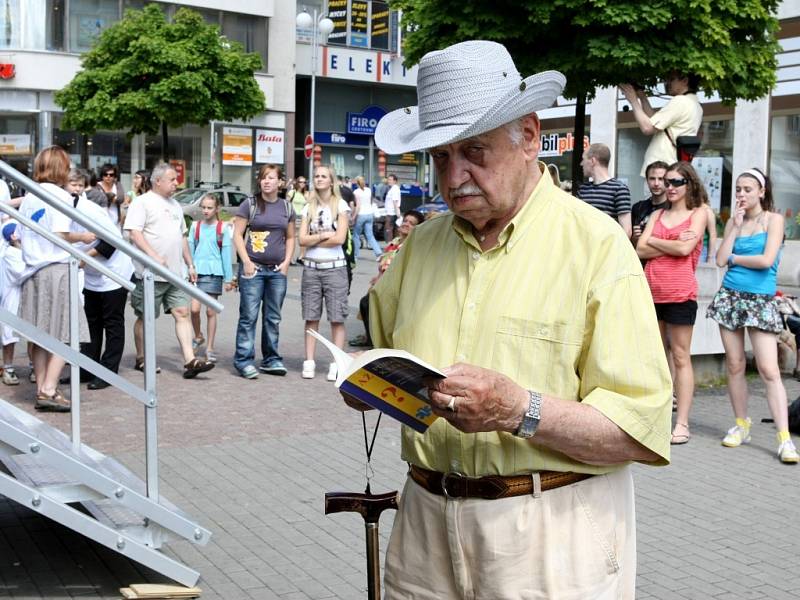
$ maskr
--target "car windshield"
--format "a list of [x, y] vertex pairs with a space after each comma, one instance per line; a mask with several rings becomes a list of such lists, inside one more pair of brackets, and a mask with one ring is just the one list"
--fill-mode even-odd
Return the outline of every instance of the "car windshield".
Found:
[[190, 189], [183, 190], [174, 195], [173, 198], [177, 201], [182, 204], [192, 204], [203, 195], [209, 191], [207, 190], [194, 188]]

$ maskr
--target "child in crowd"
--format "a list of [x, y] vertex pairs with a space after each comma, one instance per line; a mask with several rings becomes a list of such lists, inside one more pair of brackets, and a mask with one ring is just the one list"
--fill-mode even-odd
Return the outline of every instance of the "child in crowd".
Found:
[[[219, 219], [219, 199], [213, 194], [206, 194], [200, 201], [202, 219], [192, 223], [188, 238], [189, 246], [197, 272], [197, 287], [216, 299], [222, 294], [224, 282], [225, 291], [232, 290], [231, 239], [230, 228]], [[201, 322], [201, 303], [193, 298], [191, 304], [191, 317], [194, 333], [193, 347], [197, 349], [207, 342], [206, 357], [209, 362], [217, 362], [217, 357], [214, 351], [214, 345], [217, 323], [217, 313], [209, 306], [206, 311], [207, 319], [207, 339], [203, 337]]]
[[[17, 226], [15, 222], [7, 221], [2, 225], [2, 238], [0, 242], [0, 306], [13, 314], [17, 314], [21, 290], [21, 284], [25, 274], [26, 268], [16, 230]], [[20, 340], [9, 326], [3, 324], [1, 333], [2, 341], [3, 367], [2, 382], [7, 385], [18, 385], [19, 381], [13, 366], [15, 343]]]

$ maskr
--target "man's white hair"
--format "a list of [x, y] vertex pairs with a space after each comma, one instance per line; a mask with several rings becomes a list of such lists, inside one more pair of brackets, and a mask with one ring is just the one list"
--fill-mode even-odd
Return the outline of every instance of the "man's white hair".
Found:
[[506, 131], [513, 146], [517, 147], [523, 142], [523, 130], [522, 117], [508, 123], [503, 126]]
[[170, 164], [163, 162], [159, 162], [153, 169], [151, 174], [150, 179], [151, 184], [155, 184], [156, 181], [160, 179], [165, 175], [167, 171], [175, 169]]

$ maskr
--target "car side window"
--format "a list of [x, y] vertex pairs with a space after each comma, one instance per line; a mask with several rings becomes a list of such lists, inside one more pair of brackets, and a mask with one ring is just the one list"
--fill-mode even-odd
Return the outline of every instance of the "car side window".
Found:
[[228, 197], [229, 205], [233, 207], [237, 207], [247, 198], [247, 194], [236, 192], [228, 192]]
[[216, 200], [219, 206], [223, 206], [223, 196], [221, 193], [217, 192], [211, 192], [209, 195], [213, 196]]

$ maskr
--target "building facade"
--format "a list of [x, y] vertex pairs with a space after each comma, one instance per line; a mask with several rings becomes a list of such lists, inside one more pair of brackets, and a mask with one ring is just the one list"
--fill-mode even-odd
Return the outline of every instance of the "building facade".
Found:
[[382, 177], [390, 173], [397, 175], [406, 192], [416, 195], [425, 194], [429, 183], [430, 169], [427, 153], [412, 153], [396, 156], [386, 155], [374, 145], [373, 134], [378, 120], [388, 112], [405, 106], [416, 105], [416, 67], [406, 68], [403, 64], [400, 13], [390, 10], [386, 0], [313, 0], [298, 3], [298, 9], [329, 15], [335, 28], [325, 41], [320, 38], [320, 46], [314, 61], [311, 30], [297, 29], [297, 66], [295, 156], [298, 173], [308, 173], [309, 163], [304, 154], [306, 138], [311, 133], [311, 75], [315, 74], [316, 82], [312, 164], [331, 164], [338, 175], [349, 177], [364, 176], [368, 184], [378, 183]]
[[[120, 167], [123, 185], [129, 186], [131, 174], [140, 169], [151, 169], [161, 158], [161, 135], [137, 135], [130, 137], [123, 131], [100, 131], [88, 137], [62, 128], [63, 112], [53, 99], [54, 92], [66, 85], [80, 69], [80, 53], [86, 51], [100, 32], [119, 20], [127, 9], [142, 9], [149, 0], [0, 0], [0, 157], [25, 173], [31, 172], [33, 158], [38, 150], [54, 143], [67, 148], [76, 165], [91, 169], [110, 161]], [[294, 46], [292, 42], [296, 3], [292, 0], [240, 0], [234, 3], [217, 0], [170, 0], [157, 2], [169, 17], [183, 5], [198, 11], [206, 21], [219, 26], [221, 34], [242, 44], [247, 52], [256, 52], [262, 59], [262, 68], [255, 77], [266, 98], [266, 111], [247, 122], [211, 123], [202, 126], [190, 125], [169, 131], [169, 155], [176, 158], [184, 187], [199, 181], [226, 181], [249, 191], [253, 184], [253, 173], [261, 162], [277, 162], [292, 170], [294, 158], [287, 141], [293, 138], [294, 92]]]

